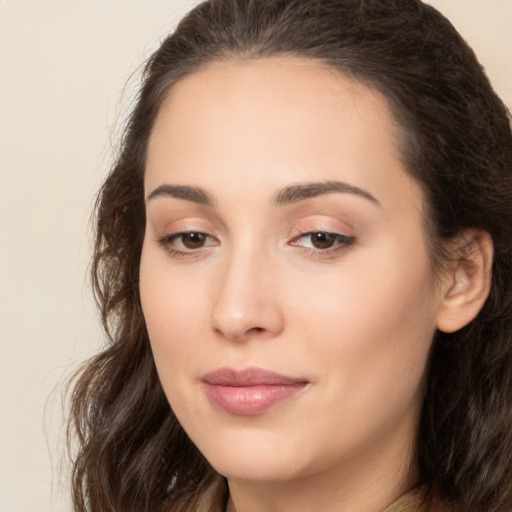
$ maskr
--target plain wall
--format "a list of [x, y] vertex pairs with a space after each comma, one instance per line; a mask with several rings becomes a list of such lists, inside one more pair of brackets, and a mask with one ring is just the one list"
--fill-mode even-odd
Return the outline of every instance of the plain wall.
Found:
[[[137, 83], [137, 74], [125, 88], [127, 80], [182, 15], [197, 2], [180, 0], [0, 0], [0, 194], [1, 242], [0, 261], [0, 512], [69, 512], [66, 467], [59, 478], [59, 463], [64, 445], [63, 417], [60, 399], [64, 379], [81, 360], [97, 351], [102, 339], [86, 275], [90, 252], [89, 219], [96, 191], [112, 157], [111, 143]], [[512, 0], [437, 0], [430, 2], [446, 14], [475, 49], [497, 89], [510, 107], [512, 100]]]

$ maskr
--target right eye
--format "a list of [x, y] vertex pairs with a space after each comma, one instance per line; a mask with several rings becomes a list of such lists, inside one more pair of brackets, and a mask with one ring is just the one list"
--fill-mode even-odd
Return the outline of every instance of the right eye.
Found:
[[205, 233], [193, 231], [188, 232], [181, 232], [165, 236], [159, 240], [160, 245], [170, 252], [173, 255], [183, 255], [192, 254], [206, 247], [218, 245], [218, 241], [211, 236]]

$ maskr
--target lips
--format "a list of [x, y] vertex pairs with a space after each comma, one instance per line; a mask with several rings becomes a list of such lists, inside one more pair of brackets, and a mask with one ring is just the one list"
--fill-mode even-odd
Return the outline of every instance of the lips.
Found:
[[236, 370], [229, 368], [221, 368], [204, 375], [202, 379], [207, 397], [216, 408], [230, 414], [242, 416], [248, 416], [261, 414], [280, 403], [293, 397], [308, 385], [308, 380], [293, 378], [273, 372], [257, 368], [249, 368], [241, 370]]

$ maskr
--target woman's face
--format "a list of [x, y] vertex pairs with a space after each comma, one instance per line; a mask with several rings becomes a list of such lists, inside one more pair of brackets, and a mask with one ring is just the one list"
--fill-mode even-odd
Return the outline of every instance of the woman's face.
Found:
[[423, 395], [425, 369], [441, 302], [426, 252], [421, 189], [405, 174], [398, 150], [399, 133], [382, 95], [337, 73], [301, 59], [284, 59], [219, 62], [186, 78], [173, 87], [158, 116], [149, 143], [146, 174], [147, 223], [141, 263], [140, 286], [143, 310], [160, 379], [173, 411], [194, 443], [220, 473], [239, 480], [288, 480], [314, 474], [354, 474], [371, 464], [385, 472], [410, 463]]

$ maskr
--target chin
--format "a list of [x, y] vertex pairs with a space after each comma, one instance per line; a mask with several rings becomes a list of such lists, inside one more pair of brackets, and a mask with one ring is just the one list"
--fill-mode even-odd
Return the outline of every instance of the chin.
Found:
[[281, 481], [292, 480], [307, 473], [311, 465], [304, 447], [294, 442], [293, 436], [254, 429], [244, 431], [242, 430], [231, 429], [218, 435], [214, 440], [208, 439], [198, 439], [197, 446], [214, 469], [223, 476], [229, 479], [257, 481]]
[[218, 473], [230, 480], [234, 480], [260, 482], [270, 482], [291, 481], [301, 476], [302, 472], [297, 470], [293, 460], [280, 461], [272, 457], [263, 459], [262, 457], [255, 458], [253, 453], [252, 458], [248, 458], [240, 456], [229, 457], [229, 456], [220, 457], [210, 461], [210, 463]]

